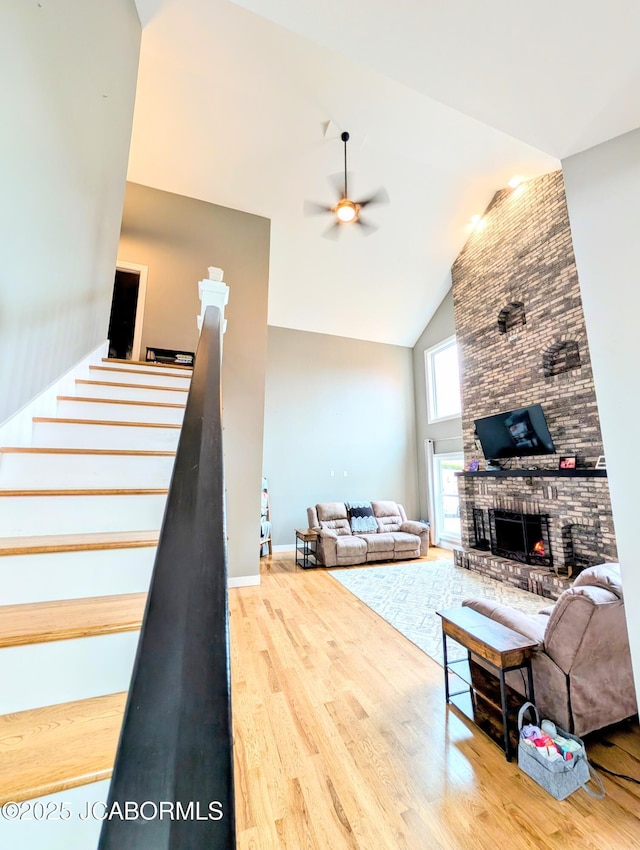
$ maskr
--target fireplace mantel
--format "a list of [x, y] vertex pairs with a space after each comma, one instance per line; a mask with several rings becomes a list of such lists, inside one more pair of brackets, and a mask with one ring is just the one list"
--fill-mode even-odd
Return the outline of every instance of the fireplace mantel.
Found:
[[488, 477], [504, 478], [511, 477], [529, 478], [534, 477], [577, 478], [603, 478], [607, 476], [607, 471], [602, 469], [565, 469], [561, 470], [531, 469], [516, 469], [488, 470], [469, 472], [468, 471], [456, 473], [456, 476], [465, 478]]

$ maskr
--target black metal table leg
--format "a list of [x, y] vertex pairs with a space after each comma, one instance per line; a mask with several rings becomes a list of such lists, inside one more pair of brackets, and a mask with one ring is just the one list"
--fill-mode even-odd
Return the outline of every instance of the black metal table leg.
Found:
[[449, 687], [449, 679], [447, 647], [447, 637], [443, 630], [442, 638], [443, 640], [443, 656], [444, 666], [445, 686], [446, 704], [449, 704], [450, 700]]
[[533, 679], [531, 662], [529, 661], [527, 667], [528, 689], [528, 700], [535, 704]]
[[503, 669], [499, 669], [499, 673], [500, 691], [502, 714], [503, 727], [504, 747], [507, 761], [511, 760], [510, 744], [508, 724], [508, 717], [507, 702], [505, 682], [505, 673]]

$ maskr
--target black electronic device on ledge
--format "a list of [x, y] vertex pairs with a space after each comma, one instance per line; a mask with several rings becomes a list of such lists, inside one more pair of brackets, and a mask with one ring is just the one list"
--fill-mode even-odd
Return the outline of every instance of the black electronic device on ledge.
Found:
[[155, 347], [147, 347], [146, 352], [146, 361], [151, 363], [162, 364], [180, 365], [189, 367], [193, 367], [195, 359], [195, 353], [191, 352], [176, 350], [163, 349]]

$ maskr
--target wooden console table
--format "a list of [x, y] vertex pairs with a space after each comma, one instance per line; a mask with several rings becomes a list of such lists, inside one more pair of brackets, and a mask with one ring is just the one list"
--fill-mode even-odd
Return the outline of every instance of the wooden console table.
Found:
[[[531, 667], [531, 657], [537, 643], [468, 607], [464, 606], [435, 612], [442, 618], [442, 629], [446, 702], [453, 705], [492, 737], [486, 724], [478, 723], [478, 701], [483, 701], [500, 713], [502, 743], [508, 762], [512, 753], [508, 723], [509, 714], [514, 712], [527, 699], [534, 703], [533, 681]], [[523, 697], [506, 686], [505, 675], [510, 670], [526, 670], [526, 685], [527, 697]], [[493, 693], [487, 676], [473, 676], [471, 669], [474, 656], [483, 661], [495, 674], [499, 687], [499, 693]], [[467, 659], [448, 662], [447, 637], [467, 649]], [[455, 698], [463, 694], [471, 698], [472, 716]], [[450, 691], [450, 675], [465, 684], [464, 690]], [[482, 668], [478, 666], [477, 671], [482, 673]]]

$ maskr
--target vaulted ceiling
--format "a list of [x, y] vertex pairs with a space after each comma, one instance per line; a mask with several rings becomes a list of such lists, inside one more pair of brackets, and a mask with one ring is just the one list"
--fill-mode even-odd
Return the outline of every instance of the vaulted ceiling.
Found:
[[[640, 3], [612, 0], [606, 6], [594, 0], [498, 0], [441, 2], [429, 0], [325, 0], [321, 3], [275, 0], [135, 0], [144, 26], [129, 174], [132, 181], [269, 217], [272, 230], [269, 302], [269, 324], [402, 345], [412, 345], [450, 287], [449, 268], [468, 237], [470, 217], [483, 211], [495, 192], [516, 175], [527, 178], [559, 168], [561, 158], [640, 126], [640, 54], [634, 40], [640, 29]], [[322, 237], [331, 219], [303, 217], [303, 201], [334, 202], [334, 190], [326, 178], [342, 169], [341, 130], [350, 131], [349, 162], [355, 196], [364, 196], [384, 185], [391, 203], [367, 209], [367, 218], [379, 227], [368, 237], [347, 225], [335, 242]]]

